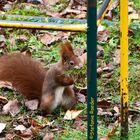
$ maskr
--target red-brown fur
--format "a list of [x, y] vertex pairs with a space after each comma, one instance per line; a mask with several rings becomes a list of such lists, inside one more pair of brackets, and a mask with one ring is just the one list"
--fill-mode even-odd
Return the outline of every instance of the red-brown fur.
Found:
[[[74, 67], [79, 65], [79, 59], [74, 55], [72, 47], [70, 43], [66, 41], [66, 43], [60, 45], [60, 50], [61, 60], [53, 66], [46, 72], [41, 63], [36, 61], [30, 57], [19, 53], [5, 55], [1, 57], [0, 58], [0, 81], [8, 81], [12, 83], [13, 87], [14, 87], [27, 98], [30, 99], [35, 99], [33, 98], [39, 99], [40, 103], [40, 108], [45, 112], [49, 113], [53, 111], [57, 106], [61, 105], [65, 108], [67, 109], [72, 107], [76, 102], [75, 95], [73, 89], [69, 86], [73, 84], [73, 79], [70, 77], [64, 74], [64, 71], [69, 69], [73, 69]], [[62, 101], [59, 102], [59, 101], [54, 97], [59, 97], [59, 94], [62, 96]], [[56, 101], [57, 100], [57, 104], [56, 105], [54, 101]], [[61, 93], [56, 93], [57, 90]], [[64, 90], [62, 90], [63, 88], [64, 86]]]
[[30, 99], [36, 98], [40, 98], [42, 91], [42, 87], [45, 76], [45, 72], [46, 73], [44, 69], [40, 63], [34, 60], [28, 56], [23, 55], [19, 53], [14, 53], [16, 54], [11, 54], [2, 56], [0, 59], [0, 80], [3, 81], [8, 81], [12, 83], [13, 87], [14, 87], [27, 98]]

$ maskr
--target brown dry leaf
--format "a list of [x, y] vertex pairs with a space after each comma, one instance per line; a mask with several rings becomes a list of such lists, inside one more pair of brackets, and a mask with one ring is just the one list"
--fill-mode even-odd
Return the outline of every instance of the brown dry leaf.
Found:
[[16, 134], [8, 133], [6, 134], [5, 135], [6, 140], [13, 140], [13, 139], [15, 135]]
[[103, 73], [103, 78], [109, 78], [107, 79], [111, 78], [114, 73], [112, 72], [104, 74]]
[[121, 64], [120, 63], [120, 49], [117, 49], [114, 54], [113, 61], [115, 65]]
[[30, 110], [36, 110], [38, 108], [39, 102], [37, 99], [33, 99], [35, 100], [31, 100], [25, 101], [25, 106]]
[[64, 118], [64, 120], [72, 120], [76, 118], [83, 110], [77, 110], [79, 111], [75, 110], [68, 110], [65, 115]]
[[98, 68], [97, 69], [97, 74], [102, 74], [103, 73], [103, 69], [100, 67]]
[[21, 107], [20, 103], [16, 100], [11, 101], [11, 99], [7, 104], [3, 106], [3, 112], [7, 114], [8, 113], [10, 113], [13, 117], [19, 113], [20, 111], [20, 107]]
[[87, 62], [87, 53], [83, 53], [83, 55], [79, 56], [80, 61], [82, 64], [86, 64]]
[[112, 11], [108, 11], [108, 12], [105, 16], [106, 19], [111, 20], [113, 19], [113, 16]]
[[97, 39], [98, 37], [98, 41], [102, 42], [106, 42], [109, 37], [110, 33], [108, 30], [102, 30], [104, 31], [99, 31], [98, 34]]
[[6, 97], [0, 96], [0, 103], [6, 104], [8, 101], [8, 99]]
[[83, 126], [83, 122], [81, 118], [76, 118], [74, 122], [73, 126], [76, 130], [85, 131], [86, 131], [86, 129], [84, 125]]
[[15, 39], [18, 41], [27, 41], [28, 39], [29, 38], [25, 35], [20, 35]]
[[76, 16], [78, 19], [82, 19], [86, 18], [87, 14], [88, 13], [84, 11], [80, 11], [82, 12]]
[[44, 35], [40, 36], [40, 39], [43, 44], [47, 46], [48, 45], [52, 43], [53, 41], [54, 43], [55, 38], [54, 37], [51, 33], [47, 32], [49, 33], [45, 33]]
[[117, 114], [120, 114], [119, 108], [116, 106], [113, 108]]
[[107, 100], [102, 100], [101, 102], [100, 100], [97, 104], [98, 107], [104, 109], [110, 108], [111, 106], [111, 102], [105, 101]]
[[112, 116], [112, 113], [109, 111], [103, 111], [103, 109], [102, 108], [98, 108], [98, 116], [104, 116], [109, 115], [107, 116]]
[[76, 93], [77, 98], [79, 102], [84, 103], [85, 103], [86, 99], [86, 96], [80, 93]]
[[6, 127], [6, 123], [0, 123], [0, 133], [2, 133], [2, 132], [5, 128]]
[[16, 130], [23, 131], [27, 129], [24, 125], [19, 125], [15, 127], [14, 130]]
[[60, 1], [61, 0], [43, 0], [44, 4], [47, 5], [53, 5]]
[[107, 71], [111, 72], [114, 68], [115, 67], [111, 64], [106, 65], [104, 68], [103, 66], [103, 71]]
[[4, 35], [0, 35], [0, 42], [6, 42], [6, 39]]
[[6, 0], [1, 0], [0, 3], [0, 10], [3, 10], [3, 7], [9, 2]]
[[101, 31], [104, 31], [105, 30], [105, 26], [101, 25], [99, 25], [97, 31], [97, 33]]
[[81, 56], [85, 51], [86, 53], [86, 50], [82, 48], [78, 47], [73, 49], [74, 53], [76, 56]]
[[[29, 121], [32, 127], [36, 129], [44, 129], [42, 128], [46, 127], [47, 124], [40, 124], [35, 120], [33, 118], [29, 118]], [[49, 123], [48, 122], [48, 124], [49, 124]]]
[[106, 136], [102, 136], [104, 137], [99, 138], [99, 140], [108, 140], [110, 139]]
[[16, 126], [18, 127], [17, 130], [14, 131], [17, 131], [18, 134], [22, 139], [27, 140], [25, 139], [29, 140], [28, 139], [30, 140], [30, 138], [33, 134], [32, 129], [31, 131], [31, 127], [29, 128], [25, 128], [27, 127], [23, 128], [25, 127], [21, 125], [20, 126]]
[[12, 84], [9, 82], [0, 81], [0, 88], [3, 88], [1, 87], [12, 89]]
[[27, 140], [30, 139], [28, 140], [32, 139], [30, 138], [33, 134], [31, 130], [31, 128], [29, 128], [19, 134], [21, 136], [23, 140]]
[[57, 32], [49, 33], [51, 32], [47, 32], [44, 34], [39, 36], [39, 38], [43, 44], [45, 44], [47, 46], [56, 41], [61, 40], [61, 41], [64, 40], [68, 39], [70, 35], [70, 32]]
[[55, 38], [56, 42], [58, 40], [67, 40], [71, 34], [71, 32], [62, 32], [64, 31], [56, 33], [55, 37], [56, 39]]
[[15, 46], [16, 40], [13, 34], [14, 33], [11, 33], [9, 39], [10, 43], [10, 47], [13, 48]]
[[128, 6], [128, 12], [131, 13], [136, 13], [136, 12], [132, 6]]
[[54, 140], [54, 134], [52, 132], [48, 132], [48, 134], [47, 132], [43, 139], [44, 140]]
[[112, 128], [111, 132], [108, 133], [108, 137], [110, 137], [114, 135], [119, 125], [118, 126], [118, 121], [114, 124], [116, 125]]
[[135, 101], [137, 102], [133, 103], [133, 107], [138, 109], [139, 107], [140, 109], [140, 101]]

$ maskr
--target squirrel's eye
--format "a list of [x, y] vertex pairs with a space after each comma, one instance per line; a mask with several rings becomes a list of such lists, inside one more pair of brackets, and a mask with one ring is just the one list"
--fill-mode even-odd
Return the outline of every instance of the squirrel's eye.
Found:
[[70, 65], [72, 65], [73, 67], [74, 63], [73, 61], [72, 61], [70, 61]]

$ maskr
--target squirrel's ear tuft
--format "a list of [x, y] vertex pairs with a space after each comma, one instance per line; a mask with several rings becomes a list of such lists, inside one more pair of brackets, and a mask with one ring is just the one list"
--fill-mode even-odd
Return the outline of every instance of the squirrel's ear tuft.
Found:
[[60, 47], [60, 53], [63, 57], [64, 52], [66, 54], [73, 55], [74, 54], [73, 51], [73, 47], [72, 47], [70, 42], [67, 42], [60, 44], [59, 49]]

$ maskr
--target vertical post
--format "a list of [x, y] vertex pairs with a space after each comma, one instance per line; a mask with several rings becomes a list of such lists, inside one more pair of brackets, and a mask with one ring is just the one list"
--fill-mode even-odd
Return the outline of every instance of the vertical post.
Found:
[[97, 140], [97, 103], [96, 86], [96, 68], [97, 70], [96, 61], [96, 32], [97, 28], [96, 21], [97, 23], [96, 6], [96, 0], [88, 0], [88, 16], [87, 14], [88, 22], [87, 39], [87, 61], [88, 83], [88, 103], [87, 101], [88, 107], [88, 112], [87, 110], [88, 118], [88, 130], [87, 128], [88, 134], [88, 140]]
[[121, 102], [121, 136], [123, 137], [127, 137], [128, 133], [128, 0], [120, 0], [120, 40], [121, 38], [120, 43], [121, 48], [120, 51], [121, 51], [120, 54], [121, 59], [120, 66], [120, 86]]

